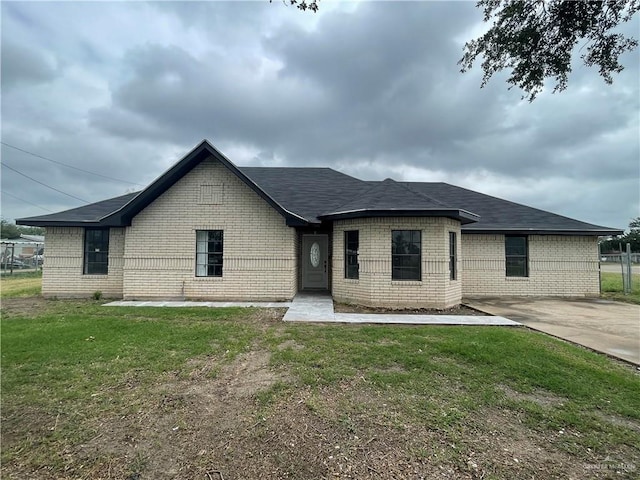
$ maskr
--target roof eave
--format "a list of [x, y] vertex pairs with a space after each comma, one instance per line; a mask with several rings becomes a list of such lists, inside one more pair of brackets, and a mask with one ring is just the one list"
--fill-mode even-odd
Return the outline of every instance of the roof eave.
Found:
[[335, 220], [357, 218], [388, 217], [443, 217], [452, 218], [458, 220], [463, 224], [473, 223], [479, 220], [479, 216], [467, 211], [458, 209], [411, 209], [401, 208], [395, 209], [392, 208], [388, 209], [360, 209], [347, 211], [335, 212], [319, 215], [318, 219]]
[[63, 221], [41, 220], [31, 220], [27, 217], [22, 219], [16, 219], [15, 222], [17, 225], [21, 225], [37, 227], [81, 227], [94, 226], [99, 227], [103, 225], [100, 222], [95, 220], [85, 221]]
[[614, 229], [567, 229], [519, 228], [477, 228], [470, 226], [462, 229], [462, 233], [477, 234], [496, 234], [519, 235], [554, 235], [577, 236], [609, 236], [622, 235], [625, 231]]

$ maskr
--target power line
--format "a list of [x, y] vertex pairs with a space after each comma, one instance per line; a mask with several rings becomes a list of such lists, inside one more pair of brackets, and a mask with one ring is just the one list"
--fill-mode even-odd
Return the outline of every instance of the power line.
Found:
[[2, 163], [2, 166], [6, 167], [11, 170], [20, 175], [37, 183], [57, 192], [81, 201], [85, 203], [91, 203], [88, 201], [80, 198], [50, 186], [23, 173], [10, 166], [5, 163]]
[[140, 184], [139, 184], [100, 174], [83, 169], [49, 158], [43, 156], [23, 149], [7, 143], [2, 141], [0, 141], [1, 144], [19, 151], [41, 159], [79, 171], [100, 177], [111, 180], [138, 186], [145, 186]]
[[3, 190], [1, 193], [3, 195], [7, 195], [13, 198], [31, 205], [42, 209], [49, 212], [54, 213], [53, 211], [41, 206], [27, 200], [23, 199]]

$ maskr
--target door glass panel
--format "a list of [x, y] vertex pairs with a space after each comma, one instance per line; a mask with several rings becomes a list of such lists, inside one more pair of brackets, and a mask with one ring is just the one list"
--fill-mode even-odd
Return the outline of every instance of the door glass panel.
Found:
[[310, 259], [311, 265], [315, 268], [319, 267], [320, 261], [320, 248], [318, 243], [314, 242], [311, 247], [310, 252]]

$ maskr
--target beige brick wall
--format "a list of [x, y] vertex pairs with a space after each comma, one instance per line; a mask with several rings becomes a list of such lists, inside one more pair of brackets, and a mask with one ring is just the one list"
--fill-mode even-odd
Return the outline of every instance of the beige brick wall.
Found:
[[504, 235], [463, 234], [462, 243], [463, 297], [482, 296], [599, 296], [599, 265], [597, 237], [583, 236], [530, 235], [528, 240], [529, 250], [529, 277], [506, 277]]
[[[460, 225], [457, 221], [440, 217], [410, 217], [408, 218], [373, 218], [342, 220], [334, 222], [333, 245], [332, 281], [333, 296], [337, 301], [372, 306], [381, 306], [395, 308], [446, 308], [461, 303], [461, 279], [450, 281], [449, 264], [449, 232], [453, 231], [458, 233], [458, 258], [460, 258]], [[395, 281], [391, 279], [392, 261], [391, 256], [392, 230], [422, 230], [422, 281]], [[356, 280], [344, 278], [344, 230], [359, 230], [359, 248], [360, 278]]]
[[46, 297], [89, 297], [99, 290], [105, 298], [121, 298], [123, 289], [124, 228], [111, 228], [109, 238], [109, 266], [107, 275], [83, 275], [84, 247], [84, 228], [54, 227], [47, 227], [46, 242], [46, 260], [43, 270], [42, 295]]
[[[124, 262], [124, 299], [178, 298], [218, 300], [275, 300], [292, 299], [297, 289], [296, 230], [286, 225], [283, 217], [225, 167], [211, 158], [197, 166], [135, 217], [127, 229]], [[196, 230], [224, 230], [223, 277], [196, 277]], [[215, 185], [215, 194], [203, 189], [201, 185]]]

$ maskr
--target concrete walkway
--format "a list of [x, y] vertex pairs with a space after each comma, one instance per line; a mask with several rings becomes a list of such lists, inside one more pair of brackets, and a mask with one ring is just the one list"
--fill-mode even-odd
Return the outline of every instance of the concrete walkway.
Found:
[[333, 301], [332, 297], [326, 294], [304, 293], [298, 293], [294, 298], [291, 305], [283, 318], [284, 321], [297, 321], [301, 322], [324, 321], [331, 322], [335, 320]]
[[290, 322], [321, 322], [354, 323], [441, 325], [485, 325], [518, 326], [520, 323], [498, 316], [431, 315], [395, 314], [367, 314], [335, 313], [332, 298], [326, 294], [316, 294], [300, 293], [290, 302], [206, 302], [184, 301], [116, 301], [105, 304], [105, 306], [167, 307], [235, 307], [288, 308], [283, 320]]
[[123, 306], [146, 307], [207, 307], [211, 308], [238, 307], [279, 308], [287, 308], [291, 306], [292, 302], [210, 302], [188, 301], [113, 301], [102, 306]]
[[590, 299], [513, 297], [498, 298], [466, 299], [465, 304], [482, 311], [516, 320], [528, 327], [589, 348], [640, 366], [640, 306], [594, 298]]

